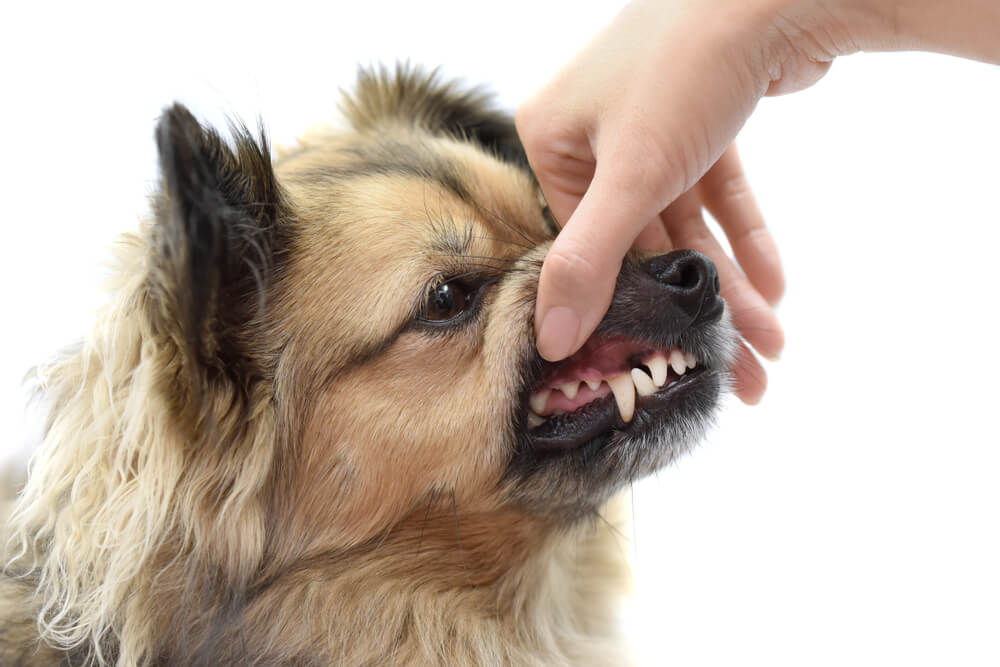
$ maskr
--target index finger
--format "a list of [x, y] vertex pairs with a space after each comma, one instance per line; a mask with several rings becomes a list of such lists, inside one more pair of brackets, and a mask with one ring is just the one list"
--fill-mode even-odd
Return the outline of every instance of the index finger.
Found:
[[[650, 174], [632, 177], [636, 169], [624, 169], [611, 173], [601, 169], [600, 163], [588, 190], [549, 250], [541, 272], [535, 314], [537, 346], [541, 355], [551, 361], [561, 360], [578, 350], [596, 328], [610, 304], [622, 259], [649, 221], [663, 208], [664, 194], [657, 194]], [[621, 165], [619, 161], [605, 159], [603, 163]]]

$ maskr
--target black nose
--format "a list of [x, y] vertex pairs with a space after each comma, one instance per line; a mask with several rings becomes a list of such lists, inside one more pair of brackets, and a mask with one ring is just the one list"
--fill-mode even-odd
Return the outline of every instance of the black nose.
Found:
[[651, 259], [646, 262], [645, 268], [667, 292], [673, 306], [682, 311], [693, 319], [698, 319], [700, 315], [707, 315], [716, 309], [720, 287], [718, 275], [715, 265], [708, 257], [694, 250], [678, 250]]

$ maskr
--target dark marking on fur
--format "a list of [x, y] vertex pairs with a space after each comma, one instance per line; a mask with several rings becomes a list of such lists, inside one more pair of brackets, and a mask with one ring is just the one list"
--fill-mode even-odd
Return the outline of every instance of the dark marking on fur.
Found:
[[153, 318], [166, 335], [181, 338], [196, 363], [246, 383], [254, 374], [241, 343], [245, 327], [263, 310], [268, 288], [280, 266], [289, 242], [285, 197], [273, 173], [267, 140], [262, 130], [256, 139], [243, 124], [232, 123], [233, 146], [229, 146], [214, 129], [204, 128], [184, 106], [176, 104], [165, 111], [156, 131], [163, 181], [162, 189], [156, 202], [157, 223], [154, 232], [154, 254], [149, 280], [154, 303]]
[[511, 114], [496, 108], [492, 95], [480, 88], [466, 88], [459, 82], [442, 82], [437, 68], [426, 73], [422, 68], [399, 62], [392, 72], [385, 65], [359, 71], [357, 84], [354, 93], [344, 95], [342, 108], [356, 129], [363, 132], [375, 131], [386, 122], [412, 125], [431, 132], [473, 142], [505, 162], [529, 170], [528, 162], [515, 128]]
[[439, 158], [431, 149], [386, 139], [372, 146], [345, 148], [339, 152], [350, 156], [350, 161], [334, 166], [317, 167], [295, 174], [292, 178], [299, 183], [313, 180], [323, 183], [347, 181], [375, 176], [399, 176], [423, 180], [438, 184], [466, 203], [474, 204], [472, 196], [453, 164]]

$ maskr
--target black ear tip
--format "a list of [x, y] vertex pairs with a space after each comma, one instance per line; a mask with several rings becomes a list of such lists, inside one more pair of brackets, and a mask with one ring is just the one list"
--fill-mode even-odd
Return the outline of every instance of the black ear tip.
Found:
[[175, 103], [164, 110], [156, 126], [156, 140], [162, 165], [166, 167], [174, 161], [174, 156], [179, 153], [179, 157], [192, 152], [199, 142], [199, 138], [202, 133], [202, 127], [192, 113], [183, 104]]
[[217, 159], [221, 157], [216, 144], [217, 136], [212, 130], [203, 126], [186, 106], [175, 103], [165, 109], [156, 127], [156, 140], [159, 156], [159, 162], [166, 191], [182, 199], [191, 197], [204, 186], [214, 187], [218, 185]]
[[186, 106], [178, 102], [176, 102], [164, 109], [157, 126], [157, 135], [161, 136], [165, 134], [195, 128], [200, 128], [198, 121]]

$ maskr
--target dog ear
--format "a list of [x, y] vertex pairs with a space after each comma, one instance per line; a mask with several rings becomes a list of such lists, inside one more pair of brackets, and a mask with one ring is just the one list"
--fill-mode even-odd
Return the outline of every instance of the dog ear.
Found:
[[528, 162], [515, 128], [512, 114], [497, 108], [491, 94], [481, 88], [467, 88], [457, 81], [442, 81], [438, 69], [428, 72], [407, 63], [398, 63], [393, 72], [383, 65], [367, 69], [360, 69], [354, 92], [343, 94], [342, 109], [352, 125], [358, 131], [376, 130], [386, 123], [410, 124], [434, 133], [471, 141], [504, 161], [528, 169]]
[[231, 123], [232, 145], [228, 145], [215, 130], [203, 127], [185, 107], [177, 103], [164, 112], [155, 131], [163, 184], [155, 202], [155, 221], [149, 274], [153, 325], [185, 346], [187, 355], [203, 367], [214, 368], [230, 375], [245, 373], [248, 356], [241, 347], [247, 328], [262, 312], [268, 290], [287, 243], [285, 237], [287, 205], [272, 168], [267, 140], [262, 129], [256, 139], [243, 124]]

